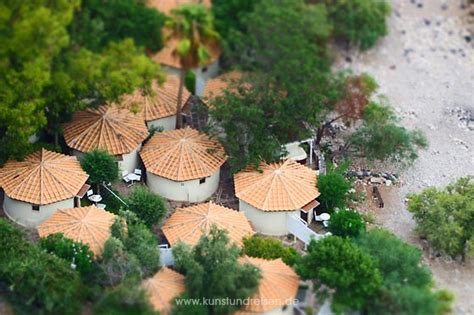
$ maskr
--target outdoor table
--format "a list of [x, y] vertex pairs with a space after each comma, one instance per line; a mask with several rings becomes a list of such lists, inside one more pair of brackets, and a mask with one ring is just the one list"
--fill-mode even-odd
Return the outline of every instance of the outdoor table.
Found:
[[133, 173], [131, 173], [127, 175], [128, 179], [132, 181], [132, 183], [135, 181], [139, 181], [141, 180], [141, 176]]
[[102, 199], [102, 197], [98, 194], [94, 195], [91, 195], [89, 198], [89, 200], [95, 203], [97, 203], [101, 201]]
[[330, 219], [330, 214], [326, 213], [322, 213], [320, 216], [320, 218], [324, 221], [326, 221]]

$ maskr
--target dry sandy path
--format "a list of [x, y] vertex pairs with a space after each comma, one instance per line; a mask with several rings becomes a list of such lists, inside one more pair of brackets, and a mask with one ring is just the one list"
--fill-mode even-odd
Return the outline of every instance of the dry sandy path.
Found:
[[[389, 22], [390, 34], [380, 42], [376, 48], [366, 53], [360, 54], [350, 52], [351, 61], [341, 59], [337, 66], [350, 68], [357, 72], [367, 72], [374, 76], [380, 85], [380, 92], [387, 96], [402, 118], [402, 123], [409, 128], [421, 128], [430, 142], [429, 148], [421, 153], [419, 158], [412, 167], [402, 173], [403, 186], [386, 197], [386, 206], [377, 217], [379, 223], [407, 241], [421, 245], [413, 230], [415, 225], [403, 202], [407, 192], [417, 192], [428, 186], [443, 186], [454, 179], [469, 174], [474, 174], [474, 130], [470, 130], [460, 122], [456, 114], [450, 114], [446, 111], [457, 108], [461, 108], [474, 113], [474, 37], [469, 43], [465, 37], [468, 33], [465, 19], [466, 11], [461, 9], [461, 0], [392, 0], [393, 12]], [[459, 314], [474, 314], [474, 262], [466, 266], [442, 258], [432, 259], [425, 252], [425, 262], [432, 270], [438, 287], [450, 289], [456, 296], [454, 313]]]

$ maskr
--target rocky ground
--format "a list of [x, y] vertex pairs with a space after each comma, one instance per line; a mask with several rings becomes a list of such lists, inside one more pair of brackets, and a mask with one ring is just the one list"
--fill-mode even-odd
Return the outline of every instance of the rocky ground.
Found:
[[[429, 142], [429, 148], [421, 153], [414, 165], [402, 172], [400, 188], [383, 189], [382, 193], [386, 206], [378, 212], [376, 221], [402, 238], [424, 248], [428, 247], [413, 233], [415, 225], [404, 203], [405, 195], [410, 192], [417, 192], [429, 186], [443, 186], [458, 177], [474, 173], [474, 36], [469, 32], [474, 14], [474, 8], [470, 9], [463, 0], [392, 0], [393, 11], [389, 22], [390, 34], [380, 42], [377, 47], [366, 53], [349, 52], [340, 58], [338, 68], [350, 68], [356, 72], [366, 72], [374, 76], [380, 85], [380, 93], [387, 97], [400, 115], [402, 124], [409, 128], [420, 128], [426, 135]], [[441, 257], [432, 257], [425, 249], [425, 262], [432, 270], [438, 287], [452, 291], [456, 296], [454, 313], [459, 314], [474, 314], [474, 263], [464, 265]]]

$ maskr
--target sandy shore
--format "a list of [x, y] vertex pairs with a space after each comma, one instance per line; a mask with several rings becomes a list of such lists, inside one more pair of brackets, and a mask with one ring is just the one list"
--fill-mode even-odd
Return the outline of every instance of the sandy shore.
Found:
[[[474, 120], [474, 38], [470, 39], [466, 18], [468, 9], [463, 9], [461, 0], [444, 1], [440, 0], [392, 0], [393, 11], [389, 22], [390, 34], [380, 42], [377, 47], [366, 53], [349, 52], [350, 60], [343, 57], [338, 63], [338, 67], [348, 67], [357, 72], [366, 72], [374, 76], [380, 85], [380, 93], [386, 95], [401, 117], [402, 124], [409, 128], [418, 128], [424, 131], [429, 141], [429, 148], [421, 153], [419, 158], [413, 166], [403, 171], [401, 189], [393, 189], [385, 198], [386, 205], [377, 216], [377, 222], [392, 231], [404, 239], [420, 246], [422, 242], [413, 234], [414, 223], [404, 204], [405, 195], [409, 192], [417, 192], [428, 186], [443, 186], [458, 177], [474, 173], [474, 121], [468, 123], [465, 118], [470, 114]], [[454, 310], [456, 314], [474, 314], [474, 263], [467, 266], [441, 258], [431, 260], [425, 252], [425, 262], [432, 270], [438, 287], [448, 289], [454, 293], [456, 297]]]

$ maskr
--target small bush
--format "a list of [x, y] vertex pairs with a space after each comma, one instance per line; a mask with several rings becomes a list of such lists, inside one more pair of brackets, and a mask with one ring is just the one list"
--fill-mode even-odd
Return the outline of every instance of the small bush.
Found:
[[358, 212], [349, 210], [340, 210], [340, 211], [333, 213], [329, 222], [329, 230], [332, 234], [343, 237], [357, 237], [360, 233], [365, 231], [366, 229], [365, 223], [362, 217]]
[[135, 186], [127, 198], [126, 201], [129, 207], [129, 210], [133, 212], [149, 227], [151, 227], [156, 224], [160, 224], [167, 212], [167, 210], [164, 199], [160, 196], [150, 191], [148, 187], [144, 186]]
[[94, 253], [89, 248], [89, 246], [72, 240], [67, 238], [61, 233], [56, 233], [43, 238], [39, 242], [39, 246], [48, 252], [57, 256], [58, 257], [63, 259], [70, 264], [74, 263], [76, 270], [83, 276], [87, 276], [93, 270], [93, 265]]
[[83, 155], [80, 160], [81, 166], [86, 173], [89, 174], [89, 182], [93, 184], [98, 185], [104, 182], [107, 183], [117, 181], [119, 172], [118, 165], [115, 157], [103, 150], [97, 149]]
[[319, 176], [317, 186], [320, 193], [319, 199], [321, 203], [327, 211], [332, 212], [336, 207], [342, 209], [346, 207], [348, 198], [348, 194], [351, 187], [351, 182], [344, 177], [343, 173], [345, 169], [345, 165], [341, 168], [335, 168], [330, 165], [326, 174]]
[[288, 265], [293, 266], [297, 262], [300, 257], [295, 248], [289, 247], [284, 246], [282, 242], [276, 239], [265, 238], [259, 235], [255, 235], [244, 239], [244, 244], [243, 253], [249, 256], [254, 257], [258, 257], [266, 259], [275, 259], [280, 258]]

